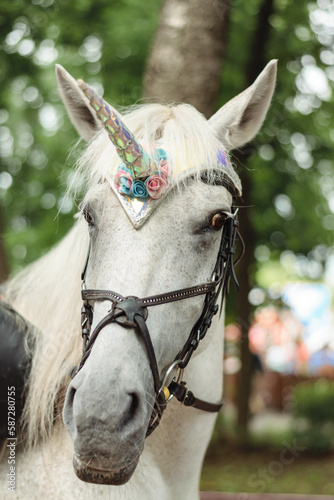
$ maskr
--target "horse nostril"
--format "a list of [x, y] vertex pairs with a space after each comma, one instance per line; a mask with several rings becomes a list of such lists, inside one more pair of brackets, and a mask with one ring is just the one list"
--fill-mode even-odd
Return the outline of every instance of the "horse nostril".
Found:
[[75, 426], [73, 418], [73, 408], [74, 398], [76, 393], [76, 389], [72, 386], [71, 385], [68, 389], [67, 394], [65, 399], [65, 403], [63, 409], [63, 419], [65, 424], [69, 431], [73, 431]]
[[139, 406], [139, 400], [138, 396], [134, 393], [129, 393], [129, 398], [131, 399], [129, 407], [127, 412], [122, 422], [121, 426], [124, 427], [135, 418], [135, 415]]
[[74, 398], [76, 391], [76, 389], [72, 386], [71, 386], [68, 391], [67, 398], [67, 405], [69, 405], [72, 409], [73, 407]]

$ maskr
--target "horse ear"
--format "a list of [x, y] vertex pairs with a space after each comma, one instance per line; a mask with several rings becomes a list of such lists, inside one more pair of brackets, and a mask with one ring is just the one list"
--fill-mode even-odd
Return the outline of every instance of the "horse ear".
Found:
[[69, 116], [78, 133], [88, 142], [102, 126], [101, 122], [95, 116], [87, 98], [85, 96], [79, 87], [77, 82], [62, 66], [57, 64], [56, 67], [56, 75], [60, 94]]
[[271, 101], [275, 86], [277, 66], [277, 60], [271, 60], [257, 78], [253, 84], [240, 94], [226, 104], [209, 119], [209, 123], [215, 134], [228, 150], [238, 148], [250, 141], [254, 138], [260, 129], [267, 113]]

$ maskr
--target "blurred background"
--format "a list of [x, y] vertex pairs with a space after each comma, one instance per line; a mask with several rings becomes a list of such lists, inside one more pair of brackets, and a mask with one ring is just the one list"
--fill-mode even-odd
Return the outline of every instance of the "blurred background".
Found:
[[334, 331], [333, 308], [334, 270], [333, 232], [334, 228], [333, 88], [334, 80], [334, 5], [332, 0], [305, 1], [301, 0], [169, 0], [71, 0], [0, 0], [0, 276], [1, 282], [44, 253], [70, 229], [78, 201], [66, 196], [66, 188], [81, 145], [57, 93], [54, 64], [62, 64], [76, 79], [81, 77], [113, 104], [123, 106], [155, 100], [191, 102], [207, 117], [250, 84], [270, 59], [278, 59], [278, 79], [276, 93], [265, 123], [255, 142], [232, 155], [233, 162], [243, 182], [244, 194], [240, 210], [241, 231], [246, 243], [246, 255], [238, 268], [241, 290], [238, 295], [232, 291], [227, 301], [224, 363], [225, 406], [219, 418], [203, 472], [202, 489], [208, 490], [314, 494], [334, 495], [333, 461], [334, 445]]

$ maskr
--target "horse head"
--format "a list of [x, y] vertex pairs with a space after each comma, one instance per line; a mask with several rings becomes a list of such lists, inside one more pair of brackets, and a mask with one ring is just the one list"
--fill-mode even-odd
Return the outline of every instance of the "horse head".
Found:
[[[252, 85], [222, 108], [208, 121], [191, 106], [183, 104], [174, 106], [146, 105], [121, 115], [82, 81], [76, 81], [61, 67], [57, 67], [59, 89], [72, 122], [88, 145], [81, 161], [80, 175], [86, 177], [88, 189], [82, 202], [78, 225], [89, 233], [90, 247], [83, 275], [83, 317], [84, 355], [68, 388], [63, 413], [64, 421], [74, 444], [74, 468], [79, 478], [88, 482], [119, 485], [127, 482], [135, 470], [145, 445], [150, 449], [162, 439], [154, 434], [145, 441], [148, 431], [166, 410], [161, 425], [172, 446], [183, 434], [184, 421], [192, 422], [200, 410], [188, 409], [171, 399], [169, 383], [175, 373], [172, 368], [185, 368], [185, 376], [199, 394], [213, 403], [220, 399], [222, 387], [222, 320], [216, 315], [218, 295], [222, 293], [229, 275], [233, 274], [232, 238], [236, 219], [233, 198], [241, 194], [240, 182], [230, 163], [228, 152], [250, 141], [260, 129], [270, 103], [275, 84], [276, 62], [271, 61]], [[183, 387], [177, 374], [175, 394]], [[155, 457], [158, 461], [162, 446], [156, 446]], [[209, 435], [214, 420], [210, 418]], [[194, 356], [186, 368], [191, 352]]]

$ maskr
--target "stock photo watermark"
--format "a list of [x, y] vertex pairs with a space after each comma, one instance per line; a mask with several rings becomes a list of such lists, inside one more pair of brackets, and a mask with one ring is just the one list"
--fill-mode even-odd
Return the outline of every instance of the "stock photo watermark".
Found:
[[[292, 465], [296, 460], [307, 448], [297, 443], [295, 438], [292, 443], [283, 442], [283, 447], [279, 453], [276, 460], [271, 460], [266, 467], [260, 468], [254, 473], [249, 476], [248, 481], [248, 485], [253, 488], [256, 488], [256, 493], [264, 493], [268, 485], [274, 482], [276, 478], [283, 474], [287, 466]], [[237, 495], [236, 500], [250, 500], [250, 494], [246, 493], [241, 493]]]
[[7, 403], [8, 401], [7, 434], [7, 445], [8, 460], [7, 487], [8, 491], [15, 492], [16, 484], [16, 447], [17, 443], [16, 430], [16, 393], [15, 386], [9, 386], [8, 389], [8, 396]]

